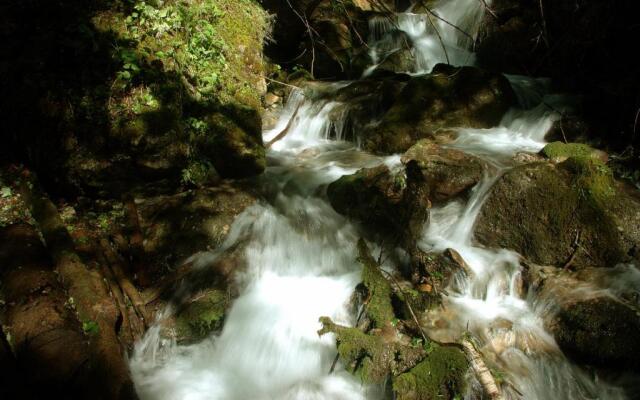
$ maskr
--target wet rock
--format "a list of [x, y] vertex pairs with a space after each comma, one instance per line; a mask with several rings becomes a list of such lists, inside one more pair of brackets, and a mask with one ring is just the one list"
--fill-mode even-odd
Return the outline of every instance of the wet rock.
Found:
[[453, 67], [439, 63], [431, 74], [415, 77], [409, 81], [397, 98], [392, 107], [387, 111], [378, 125], [365, 132], [364, 145], [366, 149], [377, 153], [388, 154], [407, 151], [417, 140], [435, 136], [439, 130], [458, 127], [486, 128], [497, 125], [506, 111], [515, 103], [515, 95], [509, 83], [504, 76], [472, 67]]
[[428, 219], [430, 204], [423, 177], [418, 168], [416, 163], [412, 162], [407, 164], [405, 171], [391, 171], [387, 166], [383, 165], [373, 168], [365, 168], [352, 175], [345, 176], [330, 184], [327, 189], [327, 194], [332, 205], [338, 212], [349, 217], [380, 228], [391, 234], [399, 235], [404, 241], [413, 240], [419, 235], [424, 224]]
[[181, 308], [171, 320], [165, 323], [165, 329], [170, 329], [172, 337], [179, 343], [193, 343], [205, 338], [210, 334], [217, 331], [222, 328], [226, 312], [232, 300], [230, 295], [225, 289], [214, 289], [212, 288], [194, 293], [181, 307]]
[[429, 198], [434, 202], [443, 202], [465, 193], [479, 182], [483, 172], [483, 163], [477, 158], [458, 150], [444, 148], [434, 143], [430, 140], [421, 140], [411, 147], [402, 157], [402, 162], [406, 163], [412, 160], [416, 161], [429, 187]]
[[462, 257], [455, 249], [448, 249], [441, 253], [429, 253], [416, 249], [411, 255], [411, 277], [415, 284], [419, 284], [427, 282], [436, 287], [435, 290], [444, 289], [449, 286], [454, 275], [462, 271], [464, 274], [471, 275], [471, 270]]
[[561, 349], [568, 355], [577, 361], [612, 369], [640, 368], [640, 363], [636, 356], [640, 350], [640, 338], [636, 333], [640, 328], [640, 311], [638, 305], [623, 299], [624, 291], [619, 291], [631, 276], [633, 267], [626, 266], [616, 270], [588, 269], [577, 272], [564, 271], [549, 267], [542, 268], [538, 267], [530, 271], [532, 286], [538, 297], [538, 302], [544, 317], [546, 326], [553, 335]]
[[161, 196], [140, 200], [138, 206], [141, 227], [143, 232], [145, 252], [152, 261], [147, 264], [170, 269], [179, 262], [198, 252], [216, 249], [227, 235], [236, 216], [255, 202], [256, 198], [248, 189], [243, 186], [226, 182], [215, 188], [206, 188], [185, 192], [170, 196]]
[[638, 259], [638, 250], [640, 243], [640, 202], [637, 193], [614, 181], [611, 172], [598, 157], [592, 157], [593, 152], [580, 147], [555, 145], [544, 150], [554, 159], [566, 160], [558, 164], [550, 162], [540, 162], [518, 166], [505, 173], [493, 187], [479, 214], [475, 228], [475, 239], [483, 245], [515, 250], [536, 264], [580, 268], [588, 266], [613, 267], [619, 263]]
[[413, 45], [412, 39], [404, 32], [399, 30], [394, 30], [386, 35], [384, 42], [378, 43], [377, 48], [379, 53], [380, 60], [377, 68], [398, 73], [406, 73], [415, 72], [416, 60], [412, 49]]
[[211, 161], [217, 172], [224, 178], [240, 178], [257, 175], [263, 172], [266, 166], [266, 156], [262, 138], [262, 126], [260, 116], [251, 109], [247, 108], [236, 112], [237, 116], [233, 119], [222, 113], [213, 114], [206, 119], [211, 131], [207, 135], [203, 136], [198, 146], [200, 153]]

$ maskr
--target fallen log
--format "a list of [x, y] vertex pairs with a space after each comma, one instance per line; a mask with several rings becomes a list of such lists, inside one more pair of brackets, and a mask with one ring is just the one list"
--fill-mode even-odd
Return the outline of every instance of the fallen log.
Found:
[[[7, 350], [11, 353], [13, 368], [3, 370], [13, 375], [10, 381], [3, 382], [1, 391], [15, 392], [13, 396], [4, 398], [82, 398], [89, 395], [93, 383], [87, 361], [91, 355], [81, 325], [68, 305], [68, 298], [56, 276], [46, 250], [34, 228], [27, 224], [15, 224], [0, 230], [0, 258], [2, 290], [6, 306], [4, 310], [3, 330], [10, 336], [12, 345]], [[6, 377], [3, 371], [1, 378]]]
[[122, 399], [137, 398], [123, 354], [123, 350], [115, 331], [118, 313], [117, 308], [104, 283], [102, 275], [97, 271], [88, 269], [75, 251], [74, 243], [61, 218], [56, 207], [41, 189], [34, 177], [27, 176], [20, 186], [20, 193], [22, 198], [38, 225], [52, 259], [60, 281], [75, 309], [77, 317], [89, 338], [90, 356], [89, 360], [91, 372], [100, 386], [100, 390], [95, 390], [99, 398], [110, 399]]

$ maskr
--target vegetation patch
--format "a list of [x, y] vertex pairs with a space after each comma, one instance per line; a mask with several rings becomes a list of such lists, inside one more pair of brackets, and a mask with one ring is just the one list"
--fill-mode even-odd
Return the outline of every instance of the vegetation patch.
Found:
[[465, 391], [465, 375], [468, 369], [468, 363], [463, 352], [455, 347], [446, 347], [433, 344], [431, 351], [425, 359], [409, 371], [398, 376], [393, 381], [393, 387], [397, 400], [423, 400], [452, 399]]

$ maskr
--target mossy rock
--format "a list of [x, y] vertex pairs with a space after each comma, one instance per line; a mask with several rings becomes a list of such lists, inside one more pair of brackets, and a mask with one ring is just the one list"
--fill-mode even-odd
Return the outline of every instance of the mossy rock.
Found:
[[205, 118], [209, 128], [207, 136], [200, 138], [199, 154], [210, 161], [221, 176], [227, 178], [239, 178], [256, 175], [262, 173], [266, 167], [266, 153], [263, 143], [261, 131], [261, 120], [258, 114], [252, 113], [250, 109], [243, 108], [234, 113], [239, 114], [237, 118], [229, 117], [227, 113], [217, 112]]
[[592, 299], [565, 304], [561, 306], [560, 310], [551, 324], [551, 330], [559, 346], [575, 360], [606, 367], [611, 369], [640, 368], [640, 361], [636, 358], [640, 351], [640, 338], [636, 333], [640, 331], [640, 322], [639, 311], [623, 303], [607, 297], [600, 297]]
[[466, 384], [465, 375], [469, 366], [463, 351], [454, 347], [446, 347], [433, 344], [431, 350], [425, 359], [409, 371], [398, 376], [393, 379], [393, 389], [397, 400], [450, 400], [461, 397], [464, 393]]
[[364, 147], [368, 150], [383, 154], [389, 154], [407, 151], [419, 139], [433, 137], [438, 131], [456, 127], [485, 128], [496, 126], [508, 109], [516, 103], [515, 93], [504, 76], [472, 67], [454, 67], [439, 63], [430, 74], [415, 77], [409, 81], [397, 98], [394, 104], [384, 115], [380, 124], [364, 132]]
[[340, 358], [349, 372], [359, 377], [364, 383], [377, 384], [383, 384], [389, 375], [395, 376], [410, 369], [423, 359], [426, 353], [423, 347], [403, 343], [397, 340], [397, 333], [394, 327], [390, 326], [367, 333], [363, 332], [357, 328], [346, 327], [334, 324], [328, 317], [321, 317], [320, 322], [324, 325], [319, 334], [333, 333], [336, 335], [338, 352]]
[[211, 289], [198, 295], [177, 314], [175, 324], [176, 335], [179, 342], [193, 342], [206, 337], [211, 333], [221, 328], [223, 323], [225, 314], [230, 302], [229, 296], [225, 291], [217, 289]]
[[480, 181], [484, 170], [483, 162], [478, 158], [458, 150], [445, 148], [428, 139], [424, 139], [419, 141], [408, 150], [402, 157], [402, 162], [407, 163], [413, 160], [417, 162], [426, 182], [428, 183], [430, 200], [434, 202], [443, 202], [465, 194]]
[[492, 189], [478, 216], [475, 228], [475, 239], [484, 245], [515, 250], [533, 262], [542, 265], [564, 266], [573, 256], [571, 265], [576, 268], [588, 266], [612, 267], [619, 263], [637, 260], [640, 241], [640, 201], [636, 195], [615, 182], [608, 168], [598, 159], [590, 156], [584, 147], [574, 147], [580, 156], [569, 157], [563, 163], [539, 162], [515, 167], [502, 176]]
[[373, 168], [362, 169], [352, 175], [344, 176], [327, 187], [327, 195], [334, 209], [340, 213], [367, 224], [398, 235], [406, 240], [410, 240], [418, 235], [424, 224], [428, 220], [430, 205], [427, 186], [422, 175], [414, 162], [403, 171], [391, 172], [388, 167], [383, 165]]

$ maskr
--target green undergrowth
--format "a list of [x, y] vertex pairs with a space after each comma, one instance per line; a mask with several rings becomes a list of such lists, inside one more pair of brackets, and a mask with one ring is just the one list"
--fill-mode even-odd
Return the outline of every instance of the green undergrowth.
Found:
[[[112, 12], [99, 14], [92, 20], [98, 30], [114, 32], [118, 40], [114, 54], [122, 68], [118, 71], [116, 86], [123, 88], [132, 87], [148, 78], [148, 69], [156, 67], [169, 74], [177, 74], [195, 97], [214, 97], [222, 103], [235, 102], [260, 107], [260, 98], [255, 88], [263, 71], [261, 54], [262, 44], [269, 30], [269, 19], [265, 11], [253, 0], [171, 0], [166, 2], [144, 1], [135, 1], [129, 12]], [[157, 104], [152, 95], [142, 89], [136, 107], [153, 107]]]

